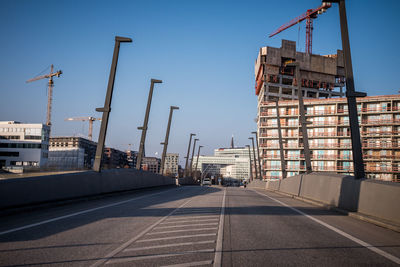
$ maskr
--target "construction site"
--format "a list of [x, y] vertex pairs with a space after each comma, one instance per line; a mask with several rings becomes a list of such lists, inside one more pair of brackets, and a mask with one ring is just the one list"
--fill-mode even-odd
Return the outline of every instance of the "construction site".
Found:
[[[331, 4], [324, 3], [316, 9], [310, 9], [302, 15], [283, 25], [270, 35], [271, 37], [306, 19], [306, 44], [304, 52], [296, 51], [296, 41], [282, 40], [281, 47], [277, 48], [268, 46], [260, 48], [255, 64], [255, 93], [258, 98], [257, 117], [258, 135], [261, 152], [263, 175], [263, 179], [280, 179], [286, 176], [292, 176], [309, 171], [333, 172], [345, 174], [354, 174], [348, 103], [344, 93], [344, 89], [346, 85], [346, 75], [343, 50], [337, 50], [335, 54], [322, 55], [312, 54], [312, 41], [313, 19], [330, 8]], [[369, 178], [396, 182], [400, 182], [400, 95], [358, 97], [356, 100], [359, 126], [361, 135], [362, 155], [364, 162], [365, 176]], [[306, 170], [305, 148], [302, 128], [306, 126], [307, 140], [307, 149], [311, 159], [311, 170]], [[300, 106], [304, 111], [305, 120], [302, 127]], [[299, 77], [295, 74], [297, 67]], [[281, 150], [285, 154], [281, 158]]]

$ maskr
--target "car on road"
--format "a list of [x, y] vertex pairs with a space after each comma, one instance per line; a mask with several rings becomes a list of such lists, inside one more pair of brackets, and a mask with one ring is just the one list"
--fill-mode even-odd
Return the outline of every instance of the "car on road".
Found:
[[204, 178], [203, 181], [202, 185], [212, 185], [211, 180], [210, 178]]

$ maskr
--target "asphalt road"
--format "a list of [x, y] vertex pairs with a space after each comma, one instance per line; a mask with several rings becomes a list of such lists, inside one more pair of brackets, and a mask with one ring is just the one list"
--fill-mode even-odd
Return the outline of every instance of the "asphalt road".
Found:
[[0, 266], [205, 266], [366, 266], [400, 266], [400, 233], [395, 232], [296, 200], [266, 191], [240, 188], [207, 187], [190, 186], [151, 190], [87, 201], [0, 217]]

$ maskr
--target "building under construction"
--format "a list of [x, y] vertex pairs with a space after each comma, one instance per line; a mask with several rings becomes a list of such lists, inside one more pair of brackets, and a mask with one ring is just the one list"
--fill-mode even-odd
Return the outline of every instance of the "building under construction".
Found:
[[[372, 96], [361, 98], [357, 98], [360, 129], [366, 177], [374, 179], [400, 182], [400, 95], [390, 95], [388, 96]], [[312, 123], [307, 125], [307, 130], [311, 155], [312, 170], [322, 172], [333, 172], [345, 174], [352, 174], [353, 170], [352, 152], [347, 103], [346, 98], [333, 98], [331, 99], [306, 99], [304, 102], [307, 120]], [[277, 120], [277, 111], [275, 102], [259, 101], [259, 120], [258, 124], [259, 140], [262, 157], [263, 174], [265, 179], [279, 179], [281, 175], [281, 166]], [[279, 101], [279, 109], [281, 128], [284, 149], [285, 167], [289, 177], [305, 171], [305, 163], [301, 131], [299, 123], [298, 101]]]
[[287, 100], [298, 99], [297, 95], [297, 83], [294, 77], [294, 67], [285, 66], [289, 62], [297, 62], [300, 64], [301, 84], [304, 98], [327, 98], [343, 96], [342, 89], [344, 86], [344, 69], [343, 54], [341, 50], [337, 50], [337, 54], [321, 56], [322, 55], [309, 54], [296, 51], [296, 42], [286, 40], [282, 40], [281, 48], [267, 47], [262, 47], [259, 52], [255, 65], [256, 88], [255, 92], [258, 97], [258, 102], [266, 101]]
[[[343, 54], [341, 50], [337, 50], [337, 54], [324, 56], [304, 53], [296, 51], [296, 43], [292, 41], [282, 40], [282, 48], [264, 47], [260, 49], [255, 65], [256, 91], [258, 98], [258, 129], [264, 178], [271, 179], [282, 178], [276, 107], [276, 101], [278, 101], [280, 119], [283, 139], [285, 166], [288, 176], [292, 176], [305, 171], [305, 163], [301, 130], [297, 86], [297, 82], [301, 83], [307, 121], [312, 123], [307, 125], [313, 171], [325, 171], [349, 174], [353, 173], [352, 149], [346, 98], [342, 98], [345, 84]], [[400, 95], [357, 98], [361, 138], [366, 175], [370, 178], [400, 182]], [[286, 67], [287, 62], [298, 62], [300, 69], [300, 81], [296, 81], [293, 67]]]

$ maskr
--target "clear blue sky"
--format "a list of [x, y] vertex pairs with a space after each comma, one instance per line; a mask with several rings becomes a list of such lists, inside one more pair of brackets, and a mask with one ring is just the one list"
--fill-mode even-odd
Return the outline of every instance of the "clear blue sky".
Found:
[[[299, 41], [298, 48], [304, 52], [305, 24], [293, 27], [271, 39], [267, 35], [281, 25], [311, 8], [319, 7], [321, 0], [264, 1], [179, 1], [175, 0], [155, 1], [41, 1], [2, 0], [0, 4], [0, 90], [1, 94], [0, 120], [13, 120], [25, 122], [45, 122], [47, 98], [46, 92], [47, 80], [41, 80], [26, 84], [26, 80], [36, 76], [52, 63], [64, 74], [55, 80], [52, 120], [53, 124], [52, 136], [65, 136], [77, 134], [87, 134], [88, 128], [87, 122], [65, 122], [64, 118], [82, 116], [101, 116], [94, 108], [103, 106], [114, 44], [114, 37], [118, 35], [132, 38], [134, 43], [121, 45], [106, 145], [126, 150], [129, 144], [137, 151], [141, 132], [136, 128], [142, 125], [151, 77], [165, 81], [155, 88], [146, 145], [147, 155], [161, 154], [162, 148], [160, 144], [164, 139], [170, 105], [180, 106], [180, 110], [174, 112], [168, 152], [180, 153], [181, 163], [186, 152], [189, 132], [197, 133], [201, 145], [205, 146], [202, 154], [212, 154], [214, 148], [230, 146], [231, 134], [235, 135], [235, 144], [241, 146], [249, 143], [250, 132], [256, 130], [257, 99], [254, 93], [254, 62], [260, 47], [267, 46], [280, 47], [281, 39]], [[400, 1], [350, 0], [346, 2], [356, 89], [372, 95], [397, 94], [400, 88], [398, 84], [399, 45]], [[336, 5], [314, 21], [313, 52], [317, 54], [331, 54], [341, 48], [338, 9]], [[94, 140], [97, 140], [100, 122], [95, 122]]]

